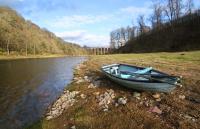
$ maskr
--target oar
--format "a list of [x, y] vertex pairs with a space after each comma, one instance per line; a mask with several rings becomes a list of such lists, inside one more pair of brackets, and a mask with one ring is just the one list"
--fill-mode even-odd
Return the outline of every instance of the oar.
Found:
[[182, 85], [177, 83], [177, 80], [175, 83], [171, 83], [167, 81], [159, 80], [161, 79], [154, 78], [150, 76], [151, 77], [144, 76], [140, 76], [146, 78], [147, 79], [154, 80], [159, 82], [166, 83], [173, 85], [176, 85], [182, 87]]
[[[155, 78], [151, 77], [151, 74], [139, 74], [126, 71], [120, 71], [128, 74], [131, 75], [138, 77], [142, 77], [146, 79], [153, 80], [164, 83], [167, 83], [171, 85], [176, 85], [182, 87], [182, 85], [177, 83], [176, 81], [176, 83], [172, 83], [165, 81]], [[173, 77], [171, 76], [164, 76], [167, 77]], [[180, 77], [174, 76], [175, 77], [179, 78]], [[148, 76], [147, 77], [147, 75], [148, 75]], [[161, 75], [161, 77], [162, 77], [162, 76]]]
[[[182, 76], [178, 76], [168, 75], [153, 75], [153, 77], [162, 77], [175, 78], [173, 77], [180, 78], [181, 80]], [[147, 75], [152, 76], [152, 74], [142, 74], [134, 73], [127, 71], [119, 71], [126, 74], [142, 75]]]

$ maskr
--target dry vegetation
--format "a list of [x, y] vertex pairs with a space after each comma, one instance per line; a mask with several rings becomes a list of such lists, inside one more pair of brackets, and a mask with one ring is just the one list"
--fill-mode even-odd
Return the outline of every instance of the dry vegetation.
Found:
[[[77, 102], [60, 116], [49, 121], [44, 119], [32, 125], [29, 129], [64, 129], [74, 127], [82, 129], [86, 129], [90, 128], [95, 129], [124, 129], [131, 128], [133, 129], [138, 128], [151, 129], [170, 128], [193, 129], [199, 128], [200, 122], [200, 78], [199, 80], [200, 72], [200, 51], [195, 52], [170, 53], [144, 54], [125, 54], [98, 56], [91, 56], [88, 61], [84, 62], [80, 69], [75, 71], [75, 77], [79, 77], [83, 78], [84, 76], [93, 77], [94, 80], [100, 80], [100, 86], [96, 88], [88, 88], [89, 82], [76, 83], [75, 79], [67, 89], [71, 91], [75, 90], [82, 92], [79, 94], [85, 94], [86, 98], [82, 99], [80, 95], [76, 97]], [[160, 93], [161, 97], [161, 101], [157, 101], [151, 96], [155, 93], [147, 92], [140, 92], [140, 99], [135, 98], [132, 94], [136, 91], [124, 88], [112, 82], [103, 75], [100, 71], [100, 67], [105, 64], [109, 64], [112, 63], [125, 63], [142, 66], [152, 66], [156, 69], [161, 70], [170, 74], [180, 75], [184, 76], [182, 81], [183, 87], [178, 87], [172, 92], [168, 94]], [[96, 92], [103, 93], [109, 89], [113, 89], [116, 96], [115, 101], [120, 97], [126, 97], [128, 101], [125, 105], [120, 105], [116, 107], [113, 103], [109, 104], [109, 110], [105, 112], [99, 106], [95, 94]], [[152, 106], [157, 106], [162, 112], [162, 114], [158, 114], [148, 111]], [[185, 96], [185, 98], [179, 97], [181, 95]]]

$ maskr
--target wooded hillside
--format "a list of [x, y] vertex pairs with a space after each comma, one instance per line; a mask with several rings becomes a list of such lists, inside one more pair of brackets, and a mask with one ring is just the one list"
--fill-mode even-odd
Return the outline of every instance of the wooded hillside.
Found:
[[126, 53], [133, 52], [139, 53], [140, 52], [152, 52], [177, 51], [183, 51], [200, 50], [200, 11], [195, 12], [197, 13], [187, 15], [171, 22], [166, 23], [158, 28], [156, 28], [146, 33], [144, 33], [137, 37], [127, 42], [125, 46], [119, 48], [118, 52]]
[[60, 38], [56, 37], [53, 33], [45, 29], [42, 29], [38, 26], [30, 21], [26, 20], [15, 11], [10, 8], [6, 7], [0, 7], [0, 54], [7, 53], [7, 54], [22, 55], [27, 55], [32, 54], [30, 55], [39, 54], [58, 54], [75, 55], [86, 54], [86, 51], [78, 45], [66, 42]]

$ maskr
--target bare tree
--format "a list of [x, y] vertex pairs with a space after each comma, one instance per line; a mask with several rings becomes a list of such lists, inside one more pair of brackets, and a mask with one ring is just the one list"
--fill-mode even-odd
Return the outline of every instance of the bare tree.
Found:
[[7, 38], [6, 41], [6, 47], [7, 55], [10, 55], [10, 46], [12, 39], [11, 41], [12, 35], [11, 30], [13, 29], [10, 30], [7, 30], [6, 37]]
[[115, 43], [115, 35], [113, 30], [111, 33], [110, 31], [110, 48], [115, 48], [116, 44]]
[[144, 15], [139, 15], [138, 20], [139, 30], [140, 34], [144, 33], [145, 22], [144, 19]]
[[121, 46], [125, 45], [125, 44], [128, 40], [128, 33], [127, 29], [126, 29], [122, 27], [120, 30], [120, 34], [121, 32], [120, 37]]
[[9, 47], [10, 43], [10, 39], [8, 37], [7, 42], [6, 48], [7, 50], [7, 55], [11, 54], [10, 53]]
[[28, 40], [27, 39], [29, 38], [28, 34], [28, 30], [29, 29], [25, 28], [25, 38], [26, 36], [25, 45], [25, 49], [26, 57], [28, 54]]
[[187, 0], [185, 4], [185, 10], [186, 14], [191, 14], [192, 12], [192, 8], [193, 10], [194, 6], [193, 0]]
[[163, 7], [160, 2], [161, 1], [153, 1], [153, 13], [150, 17], [150, 18], [152, 25], [153, 28], [160, 27], [163, 21], [163, 10], [164, 12]]
[[118, 49], [121, 45], [121, 41], [120, 40], [121, 36], [120, 29], [117, 29], [116, 32], [116, 39], [117, 47]]
[[127, 29], [127, 40], [130, 40], [134, 38], [135, 36], [135, 27], [133, 26], [134, 27], [127, 26], [126, 31]]
[[120, 28], [112, 31], [111, 33], [110, 31], [110, 47], [113, 48], [118, 48], [125, 45], [127, 41], [128, 41], [133, 38], [134, 38], [135, 34], [134, 33], [135, 29], [133, 26], [132, 28], [128, 26], [128, 27], [125, 28], [123, 27]]
[[183, 8], [183, 5], [182, 0], [166, 0], [167, 2], [166, 6], [165, 7], [165, 13], [168, 18], [168, 19], [171, 23], [172, 21], [178, 19], [181, 15], [182, 12], [181, 12]]

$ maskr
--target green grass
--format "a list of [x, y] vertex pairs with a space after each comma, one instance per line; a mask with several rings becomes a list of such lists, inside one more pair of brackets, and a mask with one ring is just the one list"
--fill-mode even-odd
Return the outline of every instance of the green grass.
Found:
[[[167, 61], [169, 60], [170, 61], [181, 61], [179, 62], [184, 61], [184, 62], [191, 61], [200, 61], [200, 51], [196, 51], [194, 52], [186, 52], [170, 53], [164, 53], [166, 52], [158, 53], [154, 53], [138, 54], [123, 54], [109, 55], [108, 58], [113, 58], [119, 60], [123, 60], [121, 61], [125, 60], [134, 59], [132, 58], [137, 59], [143, 59], [141, 60], [150, 59], [154, 59], [156, 58], [160, 60], [164, 60], [163, 59]], [[99, 57], [102, 58], [106, 58], [103, 56]]]

